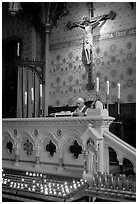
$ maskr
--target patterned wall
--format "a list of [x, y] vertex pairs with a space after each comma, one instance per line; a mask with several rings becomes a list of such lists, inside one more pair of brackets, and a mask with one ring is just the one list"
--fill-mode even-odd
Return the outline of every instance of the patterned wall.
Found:
[[[103, 103], [106, 99], [105, 95], [106, 91], [106, 80], [110, 80], [110, 97], [109, 102], [113, 104], [116, 100], [117, 92], [117, 83], [120, 82], [121, 86], [121, 102], [128, 103], [136, 102], [136, 28], [136, 11], [135, 4], [133, 10], [128, 2], [94, 2], [94, 16], [97, 16], [109, 13], [112, 9], [118, 14], [114, 20], [109, 20], [101, 27], [94, 28], [94, 50], [93, 54], [94, 72], [94, 78], [95, 80], [97, 75], [100, 79], [100, 97]], [[70, 21], [80, 20], [84, 16], [89, 16], [90, 8], [90, 2], [67, 2], [67, 7], [69, 14], [57, 21], [57, 27], [55, 27], [51, 30], [50, 39], [50, 69], [49, 67], [50, 81], [49, 87], [50, 93], [50, 98], [49, 105], [56, 106], [75, 105], [77, 98], [81, 96], [87, 100], [95, 100], [95, 90], [87, 90], [88, 73], [86, 68], [82, 62], [82, 52], [84, 31], [80, 28], [75, 28], [71, 30], [67, 29], [66, 24]], [[29, 58], [31, 59], [35, 57], [36, 60], [43, 60], [44, 48], [45, 44], [43, 40], [44, 34], [33, 28], [31, 13], [24, 15], [24, 12], [20, 13], [15, 17], [4, 13], [8, 11], [3, 9], [3, 13], [7, 17], [2, 19], [2, 39], [14, 36], [21, 37], [23, 42], [22, 49], [22, 58]], [[34, 40], [36, 44], [34, 47]]]
[[[136, 17], [135, 8], [131, 9], [129, 3], [98, 3], [94, 2], [94, 16], [97, 16], [109, 13], [112, 9], [118, 14], [114, 20], [109, 20], [100, 28], [97, 27], [94, 31], [94, 50], [93, 54], [94, 72], [94, 80], [98, 76], [100, 79], [100, 98], [104, 103], [106, 100], [106, 80], [110, 80], [110, 96], [109, 103], [114, 103], [117, 99], [117, 83], [121, 83], [121, 103], [131, 103], [136, 101], [136, 93], [135, 95], [136, 87], [136, 42], [135, 29]], [[69, 15], [62, 18], [62, 20], [58, 21], [58, 26], [53, 28], [51, 34], [51, 56], [50, 77], [51, 81], [50, 86], [50, 105], [54, 106], [75, 105], [77, 98], [81, 96], [86, 100], [95, 100], [95, 90], [87, 90], [88, 75], [87, 70], [82, 61], [83, 35], [84, 31], [80, 28], [75, 28], [69, 31], [66, 27], [66, 23], [69, 21], [80, 20], [84, 16], [89, 16], [90, 3], [74, 3], [68, 3]]]

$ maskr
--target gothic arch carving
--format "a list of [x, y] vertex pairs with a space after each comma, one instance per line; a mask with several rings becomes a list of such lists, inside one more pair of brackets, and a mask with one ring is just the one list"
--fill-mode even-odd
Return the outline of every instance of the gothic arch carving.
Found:
[[11, 134], [7, 131], [3, 131], [2, 134], [2, 149], [8, 153], [10, 154], [14, 154], [13, 153], [15, 150], [15, 143], [14, 139]]
[[63, 134], [61, 141], [60, 139], [59, 144], [59, 149], [65, 149], [65, 146], [69, 145], [67, 144], [74, 141], [74, 140], [78, 140], [76, 141], [81, 145], [82, 145], [82, 141], [78, 132], [71, 130], [72, 131], [68, 130]]
[[32, 153], [33, 151], [34, 153], [35, 141], [33, 137], [30, 133], [26, 131], [21, 131], [23, 132], [20, 132], [19, 136], [19, 140], [17, 142], [17, 148], [19, 153], [21, 147], [27, 154], [27, 155], [31, 155]]
[[4, 137], [10, 137], [14, 140], [13, 136], [7, 131], [2, 131], [2, 139], [4, 139]]
[[49, 144], [54, 143], [52, 144], [56, 146], [56, 148], [55, 152], [58, 148], [58, 141], [52, 133], [48, 132], [42, 132], [37, 141], [36, 149], [36, 153], [39, 154], [40, 154], [40, 150], [41, 152], [43, 148], [46, 152], [46, 148], [48, 147], [46, 147], [49, 143], [51, 143]]
[[39, 136], [37, 142], [38, 143], [39, 143], [43, 142], [44, 138], [47, 138], [45, 137], [52, 139], [52, 140], [57, 146], [58, 148], [58, 141], [55, 137], [51, 132], [42, 132]]

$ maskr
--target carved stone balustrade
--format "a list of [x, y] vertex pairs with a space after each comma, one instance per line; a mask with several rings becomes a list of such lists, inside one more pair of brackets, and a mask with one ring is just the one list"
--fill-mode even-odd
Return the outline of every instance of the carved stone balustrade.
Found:
[[[36, 171], [49, 172], [60, 172], [61, 170], [67, 174], [69, 173], [69, 170], [73, 170], [74, 174], [76, 173], [78, 176], [82, 174], [84, 166], [84, 159], [83, 150], [85, 149], [84, 145], [85, 145], [87, 139], [92, 138], [96, 142], [103, 139], [103, 133], [106, 129], [108, 132], [111, 123], [113, 122], [114, 118], [108, 116], [94, 115], [95, 116], [79, 117], [67, 117], [27, 118], [5, 119], [2, 120], [2, 138], [3, 146], [2, 144], [3, 154], [2, 153], [3, 164], [2, 162], [3, 167], [23, 169], [27, 171], [32, 168]], [[90, 128], [94, 129], [98, 133], [98, 137], [93, 134], [87, 134]], [[97, 167], [103, 171], [104, 171], [103, 167]], [[80, 172], [80, 174], [77, 173]]]

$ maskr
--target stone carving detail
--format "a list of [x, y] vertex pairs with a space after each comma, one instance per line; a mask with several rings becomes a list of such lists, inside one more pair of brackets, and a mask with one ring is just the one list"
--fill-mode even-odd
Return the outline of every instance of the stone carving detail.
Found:
[[17, 137], [17, 133], [18, 133], [17, 129], [14, 129], [13, 132], [14, 136]]
[[57, 132], [57, 137], [61, 137], [62, 136], [62, 132], [61, 129], [58, 129]]
[[51, 139], [48, 144], [46, 146], [46, 151], [48, 151], [50, 156], [53, 157], [55, 152], [56, 152], [56, 146], [52, 141]]
[[35, 138], [39, 137], [38, 136], [38, 130], [36, 129], [35, 128], [34, 133]]
[[33, 151], [33, 145], [29, 140], [28, 138], [24, 144], [24, 151], [25, 151], [27, 155], [31, 155]]
[[10, 141], [9, 140], [6, 144], [6, 147], [9, 153], [11, 154], [13, 150], [13, 143]]
[[78, 144], [77, 140], [74, 140], [74, 141], [73, 145], [70, 145], [69, 150], [69, 152], [73, 154], [73, 155], [76, 160], [79, 156], [79, 154], [82, 154], [82, 147]]

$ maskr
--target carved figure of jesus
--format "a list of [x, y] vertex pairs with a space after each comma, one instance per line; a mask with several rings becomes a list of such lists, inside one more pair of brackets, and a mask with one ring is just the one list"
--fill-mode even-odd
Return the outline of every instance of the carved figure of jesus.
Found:
[[88, 18], [87, 17], [83, 17], [82, 21], [83, 23], [78, 24], [77, 22], [76, 25], [81, 28], [85, 29], [85, 34], [84, 49], [86, 57], [87, 64], [90, 64], [91, 62], [91, 53], [93, 50], [93, 29], [99, 25], [100, 24], [99, 22], [106, 16], [103, 16], [97, 20], [93, 21], [95, 22], [90, 22]]

